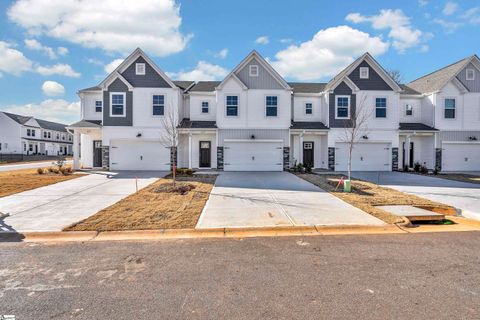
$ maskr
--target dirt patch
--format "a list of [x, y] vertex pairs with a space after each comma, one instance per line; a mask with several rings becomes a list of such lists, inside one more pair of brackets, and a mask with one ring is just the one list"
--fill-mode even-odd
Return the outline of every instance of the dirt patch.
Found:
[[74, 179], [85, 175], [83, 174], [72, 174], [64, 175], [60, 173], [57, 174], [53, 173], [38, 174], [37, 169], [23, 169], [25, 170], [20, 170], [0, 172], [0, 197], [3, 197], [21, 192], [30, 190], [64, 181]]
[[397, 205], [409, 205], [421, 207], [431, 207], [442, 208], [445, 210], [451, 210], [452, 207], [412, 195], [406, 194], [396, 190], [379, 186], [373, 183], [355, 179], [352, 180], [352, 193], [344, 193], [340, 186], [336, 191], [336, 187], [342, 175], [297, 174], [297, 176], [327, 191], [346, 202], [380, 219], [385, 222], [390, 224], [402, 222], [401, 218], [381, 209], [376, 206]]
[[160, 179], [149, 186], [88, 218], [64, 229], [66, 231], [106, 231], [129, 230], [145, 230], [169, 228], [173, 229], [184, 228], [194, 228], [212, 189], [216, 178], [214, 175], [197, 175], [199, 176], [177, 177], [177, 186], [183, 186], [183, 193], [178, 191], [178, 187], [173, 188], [171, 179], [167, 178]]

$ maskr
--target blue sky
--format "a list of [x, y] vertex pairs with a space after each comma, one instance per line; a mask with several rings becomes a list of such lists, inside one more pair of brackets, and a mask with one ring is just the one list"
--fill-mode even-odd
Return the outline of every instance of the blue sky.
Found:
[[275, 2], [264, 0], [223, 1], [217, 0], [188, 0], [175, 2], [171, 0], [83, 0], [20, 0], [0, 2], [0, 82], [1, 88], [0, 109], [57, 121], [72, 122], [80, 118], [77, 90], [97, 84], [123, 58], [137, 47], [144, 49], [156, 63], [174, 79], [208, 80], [221, 79], [253, 49], [261, 53], [289, 81], [326, 81], [365, 51], [370, 51], [386, 69], [400, 70], [405, 82], [480, 51], [480, 3], [474, 0], [454, 1], [413, 0], [409, 1], [340, 1], [288, 0]]

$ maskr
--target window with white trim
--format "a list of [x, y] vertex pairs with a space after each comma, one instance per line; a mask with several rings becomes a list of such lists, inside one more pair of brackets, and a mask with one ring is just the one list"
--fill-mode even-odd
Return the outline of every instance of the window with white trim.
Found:
[[34, 137], [35, 137], [35, 131], [33, 128], [31, 131], [31, 136]]
[[472, 81], [475, 80], [475, 70], [470, 68], [469, 68], [467, 69], [466, 70], [466, 80]]
[[359, 74], [360, 79], [368, 79], [369, 77], [369, 67], [360, 67], [360, 71], [359, 69], [360, 74], [360, 76]]
[[47, 138], [47, 133], [45, 130], [43, 133], [43, 137], [46, 138]]
[[113, 92], [111, 93], [110, 94], [110, 116], [115, 117], [124, 117], [125, 115], [125, 107], [126, 93], [117, 93]]
[[349, 119], [350, 117], [350, 96], [336, 96], [335, 99], [336, 103], [335, 108], [335, 118], [338, 119]]
[[259, 68], [258, 65], [250, 65], [249, 68], [249, 76], [256, 77], [258, 77], [259, 72]]
[[413, 106], [410, 104], [406, 104], [405, 107], [405, 112], [406, 116], [413, 116]]
[[375, 101], [375, 105], [376, 109], [375, 110], [375, 114], [376, 118], [386, 118], [387, 116], [387, 99], [383, 97], [379, 98], [376, 98]]
[[165, 106], [164, 102], [165, 100], [164, 95], [153, 95], [153, 108], [152, 112], [154, 116], [163, 116], [164, 114], [164, 110]]
[[145, 63], [136, 63], [135, 67], [136, 73], [136, 75], [145, 75], [146, 71], [145, 67]]
[[238, 116], [238, 96], [226, 96], [226, 116]]
[[96, 100], [95, 103], [95, 112], [102, 112], [102, 110], [103, 102], [100, 100]]
[[201, 104], [201, 112], [204, 113], [208, 113], [209, 111], [209, 102], [207, 101], [203, 101]]
[[276, 117], [278, 114], [278, 97], [276, 96], [266, 96], [266, 116], [269, 117]]
[[50, 140], [51, 136], [51, 132], [48, 132], [48, 137]]
[[314, 114], [313, 113], [313, 104], [311, 103], [305, 103], [305, 114], [310, 115]]
[[31, 130], [29, 129], [27, 129], [27, 136], [31, 136]]
[[453, 98], [446, 98], [444, 101], [444, 118], [447, 119], [455, 119], [456, 115], [456, 100]]

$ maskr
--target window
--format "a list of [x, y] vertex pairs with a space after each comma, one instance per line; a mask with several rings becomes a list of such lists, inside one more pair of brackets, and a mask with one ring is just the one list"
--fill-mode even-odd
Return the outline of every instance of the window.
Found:
[[163, 116], [164, 114], [164, 95], [153, 95], [153, 115], [156, 116]]
[[110, 116], [115, 117], [121, 117], [125, 116], [125, 100], [126, 94], [124, 93], [110, 93], [111, 108], [110, 112]]
[[409, 104], [406, 104], [406, 115], [408, 116], [412, 116], [413, 114], [413, 106]]
[[48, 137], [50, 140], [51, 136], [51, 132], [48, 132]]
[[376, 98], [376, 118], [386, 118], [387, 112], [387, 99], [385, 98]]
[[367, 67], [360, 67], [360, 79], [368, 79], [369, 77], [369, 68]]
[[238, 96], [226, 96], [226, 115], [229, 116], [238, 116]]
[[313, 108], [312, 103], [306, 103], [305, 106], [305, 112], [307, 115], [311, 115], [313, 112]]
[[466, 80], [475, 80], [475, 70], [473, 69], [466, 69]]
[[2, 149], [2, 144], [0, 142], [0, 152]]
[[46, 138], [47, 138], [47, 133], [45, 130], [43, 133], [43, 137]]
[[31, 131], [31, 136], [34, 137], [35, 137], [35, 131], [33, 128]]
[[145, 63], [136, 63], [136, 75], [145, 75]]
[[60, 138], [60, 136], [57, 132], [56, 137], [56, 139], [59, 140]]
[[201, 112], [204, 113], [208, 113], [209, 111], [209, 102], [205, 101], [203, 102], [202, 103], [202, 107]]
[[26, 144], [23, 144], [23, 150], [26, 151]]
[[33, 145], [31, 144], [29, 144], [29, 151], [32, 152], [33, 152]]
[[277, 96], [266, 96], [266, 116], [277, 116], [278, 98]]
[[68, 137], [69, 142], [70, 141], [72, 141], [72, 136], [70, 134]]
[[29, 129], [27, 129], [27, 136], [31, 136], [31, 130]]
[[249, 76], [258, 77], [259, 72], [258, 65], [250, 65], [249, 68]]
[[62, 140], [65, 140], [66, 139], [65, 135], [62, 134]]
[[98, 100], [96, 101], [95, 102], [95, 112], [102, 112], [102, 105], [103, 105], [102, 101]]
[[456, 103], [455, 99], [451, 98], [447, 98], [446, 100], [445, 98], [445, 103], [444, 118], [447, 119], [454, 119], [455, 117], [455, 113]]
[[350, 96], [336, 96], [336, 118], [339, 119], [347, 119], [351, 116], [349, 114], [350, 106]]

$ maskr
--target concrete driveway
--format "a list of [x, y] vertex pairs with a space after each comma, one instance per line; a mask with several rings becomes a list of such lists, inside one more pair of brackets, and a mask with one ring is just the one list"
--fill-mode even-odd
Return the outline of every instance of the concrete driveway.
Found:
[[217, 179], [208, 201], [200, 217], [196, 229], [231, 227], [265, 227], [288, 226], [337, 225], [385, 225], [382, 221], [352, 206], [308, 182], [289, 173], [283, 172], [223, 172]]
[[0, 231], [20, 232], [33, 231], [59, 231], [69, 225], [86, 218], [130, 195], [136, 191], [135, 177], [138, 177], [138, 188], [141, 189], [169, 173], [165, 172], [132, 172], [126, 171], [115, 173], [108, 172], [91, 174], [75, 179], [0, 198], [0, 212], [6, 213], [10, 215], [0, 221]]
[[[10, 164], [0, 165], [0, 172], [5, 171], [9, 171], [27, 169], [44, 168], [52, 166], [56, 161], [57, 160], [52, 160], [48, 161], [36, 162], [26, 163], [22, 163]], [[71, 165], [73, 164], [73, 160], [66, 160], [65, 164]]]
[[466, 217], [480, 220], [480, 185], [476, 184], [454, 181], [440, 178], [424, 176], [399, 172], [352, 172], [353, 177], [372, 182], [383, 186], [392, 188], [403, 192], [412, 194], [455, 207]]

